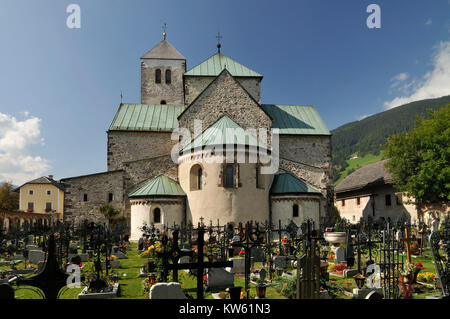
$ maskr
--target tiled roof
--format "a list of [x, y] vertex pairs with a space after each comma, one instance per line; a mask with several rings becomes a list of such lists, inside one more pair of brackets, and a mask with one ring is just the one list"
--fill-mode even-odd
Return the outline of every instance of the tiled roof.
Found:
[[281, 105], [269, 104], [262, 104], [261, 106], [273, 119], [273, 128], [280, 128], [280, 134], [311, 135], [330, 135], [330, 133], [316, 109], [312, 106]]
[[60, 182], [56, 181], [51, 178], [46, 176], [41, 176], [43, 177], [40, 177], [25, 183], [18, 188], [20, 188], [25, 185], [30, 184], [50, 184], [58, 188], [59, 189], [64, 191], [64, 187], [63, 186]]
[[366, 165], [360, 168], [354, 172], [349, 175], [343, 180], [335, 187], [335, 192], [337, 193], [364, 188], [364, 187], [368, 187], [382, 185], [386, 184], [390, 182], [392, 178], [387, 170], [384, 165], [387, 160], [383, 160], [378, 162]]
[[129, 195], [130, 198], [136, 197], [159, 196], [184, 196], [186, 195], [179, 183], [172, 179], [164, 175], [160, 175], [145, 183], [140, 187]]
[[305, 193], [320, 194], [320, 192], [316, 189], [305, 182], [301, 180], [289, 173], [276, 174], [270, 190], [271, 194], [288, 194]]
[[184, 109], [184, 105], [169, 105], [171, 104], [164, 105], [142, 104], [121, 104], [108, 130], [129, 130], [152, 131], [171, 131], [178, 127], [178, 122], [177, 117]]
[[142, 59], [161, 59], [182, 60], [186, 60], [184, 56], [173, 47], [167, 40], [163, 40], [154, 47], [143, 56], [142, 55]]
[[189, 76], [216, 76], [220, 74], [225, 68], [230, 72], [232, 76], [239, 77], [263, 77], [262, 75], [241, 64], [230, 58], [220, 53], [217, 53], [198, 65], [183, 74]]

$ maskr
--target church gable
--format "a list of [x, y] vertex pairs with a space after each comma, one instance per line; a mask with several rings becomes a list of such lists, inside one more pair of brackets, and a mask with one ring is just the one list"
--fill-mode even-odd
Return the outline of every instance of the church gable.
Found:
[[205, 130], [223, 116], [226, 115], [244, 129], [251, 128], [265, 128], [270, 130], [272, 126], [272, 119], [258, 103], [225, 68], [210, 85], [182, 112], [178, 118], [180, 127], [188, 128], [194, 134], [194, 119], [202, 120], [202, 130]]

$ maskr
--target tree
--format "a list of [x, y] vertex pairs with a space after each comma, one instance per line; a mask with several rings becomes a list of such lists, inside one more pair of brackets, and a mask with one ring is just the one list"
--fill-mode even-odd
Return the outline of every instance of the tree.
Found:
[[390, 159], [386, 162], [386, 167], [392, 176], [395, 187], [401, 191], [405, 191], [408, 196], [414, 197], [419, 204], [424, 204], [433, 203], [450, 200], [450, 167], [449, 163], [450, 153], [450, 103], [437, 111], [429, 110], [429, 120], [422, 117], [417, 118], [414, 130], [410, 133], [400, 134], [390, 136], [385, 147], [385, 156]]
[[126, 217], [120, 216], [120, 212], [122, 212], [118, 209], [115, 209], [113, 206], [108, 203], [104, 203], [99, 206], [98, 210], [105, 216], [108, 221], [108, 222], [112, 229], [119, 227], [126, 221]]
[[19, 193], [15, 192], [14, 193], [14, 188], [12, 184], [8, 182], [3, 182], [0, 187], [0, 212], [1, 210], [8, 211], [14, 211], [18, 210], [19, 206]]

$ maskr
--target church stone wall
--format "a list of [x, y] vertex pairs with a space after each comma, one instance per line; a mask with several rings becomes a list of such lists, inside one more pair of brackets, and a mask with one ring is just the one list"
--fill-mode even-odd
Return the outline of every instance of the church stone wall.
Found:
[[[186, 60], [147, 59], [141, 59], [141, 103], [146, 104], [161, 104], [161, 100], [165, 100], [167, 104], [175, 104], [184, 105], [184, 98], [183, 75], [186, 70]], [[155, 73], [157, 69], [161, 69], [161, 83], [155, 83]], [[166, 84], [165, 72], [169, 68], [171, 71], [171, 84]]]
[[171, 132], [141, 132], [119, 131], [108, 131], [107, 162], [109, 171], [123, 168], [123, 162], [128, 161], [132, 161], [164, 155], [170, 154], [172, 147], [179, 141], [175, 140], [171, 140]]
[[[65, 186], [64, 201], [64, 220], [78, 221], [85, 218], [96, 221], [105, 221], [104, 216], [98, 212], [98, 207], [102, 204], [108, 202], [108, 198], [110, 191], [113, 195], [113, 200], [109, 203], [116, 208], [121, 210], [127, 215], [124, 209], [124, 185], [123, 170], [115, 171], [62, 179]], [[84, 201], [84, 194], [87, 194], [87, 201]]]
[[[194, 131], [194, 119], [202, 120], [202, 127], [204, 131], [215, 122], [223, 115], [227, 115], [244, 129], [251, 128], [265, 128], [270, 130], [272, 126], [272, 122], [270, 118], [256, 102], [250, 97], [227, 71], [224, 71], [202, 94], [196, 101], [187, 108], [185, 112], [180, 115], [179, 120], [179, 127], [184, 128], [188, 128], [193, 135]], [[269, 140], [267, 145], [271, 145]]]
[[[215, 77], [209, 76], [185, 76], [185, 100], [186, 106], [193, 102], [198, 95], [215, 79]], [[260, 103], [260, 85], [261, 79], [252, 77], [234, 77], [248, 92], [254, 99]]]
[[321, 168], [330, 169], [331, 161], [331, 136], [319, 136], [297, 135], [280, 135], [280, 157], [293, 161]]
[[154, 158], [145, 159], [129, 162], [124, 162], [124, 169], [126, 172], [126, 177], [127, 193], [131, 192], [138, 187], [142, 183], [159, 175], [163, 174], [175, 180], [178, 180], [177, 169], [177, 165], [172, 160], [170, 155], [165, 155]]

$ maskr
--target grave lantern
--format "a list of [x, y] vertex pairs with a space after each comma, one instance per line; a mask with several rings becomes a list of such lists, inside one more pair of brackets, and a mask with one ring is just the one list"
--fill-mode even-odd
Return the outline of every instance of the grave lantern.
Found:
[[361, 274], [358, 274], [353, 277], [355, 281], [356, 285], [358, 289], [362, 289], [364, 287], [366, 279], [366, 277]]
[[256, 292], [258, 299], [265, 299], [265, 296], [267, 285], [263, 284], [264, 283], [260, 283], [256, 285]]
[[283, 268], [279, 267], [276, 268], [277, 274], [278, 276], [282, 276], [283, 272]]

